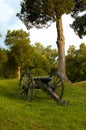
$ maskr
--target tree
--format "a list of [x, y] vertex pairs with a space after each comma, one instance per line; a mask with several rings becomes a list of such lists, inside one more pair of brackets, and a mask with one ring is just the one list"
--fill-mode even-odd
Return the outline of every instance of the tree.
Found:
[[37, 43], [37, 41], [34, 45], [35, 49], [43, 55], [45, 55], [52, 65], [53, 63], [56, 59], [58, 56], [57, 50], [56, 49], [52, 49], [52, 47], [53, 46], [49, 45], [46, 47], [44, 47], [41, 43]]
[[0, 64], [5, 63], [7, 60], [8, 59], [7, 54], [5, 49], [0, 48]]
[[[52, 49], [52, 46], [50, 45], [46, 47], [45, 47], [40, 43], [35, 43], [34, 46], [37, 51], [41, 53], [40, 54], [44, 57], [47, 57], [45, 58], [49, 61], [50, 65], [49, 64], [48, 69], [49, 67], [51, 72], [49, 73], [52, 73], [56, 71], [57, 67], [57, 60], [58, 54], [56, 49]], [[43, 62], [43, 64], [44, 64], [44, 63]]]
[[51, 73], [53, 73], [57, 71], [58, 63], [57, 65], [58, 54], [56, 49], [52, 49], [52, 46], [50, 45], [46, 47], [43, 53], [47, 58], [48, 59], [50, 63]]
[[78, 57], [79, 63], [79, 76], [77, 80], [79, 81], [86, 80], [86, 46], [83, 42], [80, 46]]
[[67, 71], [67, 75], [69, 79], [71, 82], [75, 82], [77, 77], [78, 77], [79, 71], [78, 67], [79, 69], [78, 64], [79, 64], [78, 61], [77, 54], [77, 50], [76, 50], [74, 45], [70, 45], [72, 46], [69, 46], [69, 48], [67, 52], [68, 52], [68, 55], [66, 55], [66, 63]]
[[39, 52], [41, 53], [39, 54], [43, 54], [43, 53], [45, 49], [45, 48], [41, 43], [37, 42], [34, 44], [34, 48]]
[[[74, 11], [73, 11], [71, 16], [75, 19], [71, 25], [70, 25], [74, 30], [77, 35], [81, 38], [86, 35], [86, 0], [76, 0], [76, 5]], [[80, 16], [80, 12], [83, 12], [85, 13], [81, 13], [81, 14]]]
[[9, 56], [9, 61], [11, 66], [14, 67], [12, 66], [16, 67], [17, 65], [17, 77], [20, 78], [20, 68], [23, 68], [21, 67], [25, 65], [22, 64], [25, 64], [29, 58], [32, 52], [32, 49], [30, 45], [29, 33], [26, 32], [22, 30], [14, 30], [12, 31], [8, 30], [5, 41], [5, 43], [9, 48], [10, 49]]
[[6, 63], [8, 59], [7, 52], [5, 49], [0, 48], [0, 77], [5, 77], [3, 76], [4, 74], [4, 67], [3, 67], [5, 63]]
[[66, 57], [67, 72], [67, 75], [69, 79], [73, 82], [86, 80], [86, 46], [83, 42], [80, 46], [80, 49], [77, 50], [73, 47], [75, 46], [70, 46], [68, 50], [69, 53], [68, 54]]
[[40, 51], [38, 51], [35, 49], [33, 53], [32, 60], [33, 64], [33, 68], [29, 71], [35, 76], [39, 76], [48, 75], [50, 72], [50, 63], [46, 56], [41, 54]]
[[74, 45], [70, 45], [68, 51], [67, 51], [69, 55], [71, 55], [73, 58], [75, 56], [76, 50]]
[[81, 37], [86, 35], [86, 15], [83, 16], [78, 16], [71, 26], [74, 30], [77, 35], [81, 38], [83, 38]]
[[61, 0], [22, 0], [21, 5], [21, 9], [20, 13], [17, 14], [18, 17], [23, 21], [27, 28], [28, 29], [34, 27], [40, 28], [46, 26], [44, 27], [48, 27], [52, 22], [56, 22], [57, 34], [57, 40], [58, 54], [59, 59], [58, 60], [58, 72], [61, 76], [64, 79], [62, 80], [67, 80], [66, 72], [65, 55], [65, 40], [63, 32], [62, 19], [62, 15], [66, 13], [67, 14], [72, 12], [70, 11], [73, 11], [76, 6], [76, 5], [78, 1], [76, 0], [63, 0], [65, 1]]

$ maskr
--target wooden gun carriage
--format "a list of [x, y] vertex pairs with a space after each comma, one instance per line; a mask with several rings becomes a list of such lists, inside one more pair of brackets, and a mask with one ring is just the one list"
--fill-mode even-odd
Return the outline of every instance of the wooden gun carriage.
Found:
[[64, 91], [64, 84], [62, 80], [62, 79], [58, 73], [55, 73], [49, 76], [35, 77], [33, 77], [31, 73], [28, 71], [24, 73], [23, 73], [20, 79], [19, 86], [20, 93], [22, 97], [26, 97], [28, 96], [30, 102], [33, 98], [34, 94], [34, 89], [40, 89], [49, 94], [58, 104], [63, 105], [61, 106], [67, 105], [67, 102], [62, 100], [63, 95]]

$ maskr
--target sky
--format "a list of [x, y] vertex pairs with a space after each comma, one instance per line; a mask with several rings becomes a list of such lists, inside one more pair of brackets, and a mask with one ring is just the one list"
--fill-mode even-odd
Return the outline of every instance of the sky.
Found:
[[[16, 14], [20, 12], [21, 7], [20, 6], [20, 1], [22, 0], [0, 0], [0, 33], [2, 34], [2, 38], [0, 38], [0, 47], [5, 47], [4, 40], [8, 29], [9, 30], [13, 30], [22, 29], [26, 31], [30, 32], [30, 38], [31, 44], [33, 44], [37, 42], [39, 42], [45, 46], [45, 47], [49, 45], [53, 46], [51, 47], [53, 48], [57, 48], [56, 43], [57, 36], [56, 27], [55, 23], [53, 23], [47, 30], [46, 28], [40, 29], [32, 28], [34, 29], [27, 30], [25, 26], [22, 22], [22, 20], [21, 22], [17, 16], [16, 18]], [[70, 15], [63, 15], [63, 27], [65, 39], [65, 47], [66, 53], [70, 45], [74, 45], [76, 48], [77, 49], [78, 49], [80, 44], [84, 42], [86, 45], [86, 36], [82, 39], [81, 39], [76, 35], [75, 34], [73, 30], [74, 29], [71, 29], [69, 25], [73, 22], [73, 20]]]

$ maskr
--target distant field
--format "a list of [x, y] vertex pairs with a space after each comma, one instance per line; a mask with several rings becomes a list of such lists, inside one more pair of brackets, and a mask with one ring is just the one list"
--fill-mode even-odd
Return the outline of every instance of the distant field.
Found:
[[31, 102], [22, 100], [19, 95], [18, 86], [18, 80], [14, 79], [12, 80], [0, 80], [0, 130], [86, 130], [86, 81], [75, 83], [74, 86], [66, 84], [65, 87], [65, 91], [63, 99], [68, 100], [69, 100], [69, 105], [67, 106], [61, 106], [57, 105], [57, 103], [43, 92], [40, 90], [36, 90], [35, 95], [35, 99]]

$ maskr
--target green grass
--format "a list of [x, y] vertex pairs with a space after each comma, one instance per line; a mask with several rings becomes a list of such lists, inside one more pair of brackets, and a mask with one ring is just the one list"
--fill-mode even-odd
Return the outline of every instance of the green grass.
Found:
[[18, 88], [18, 80], [14, 79], [12, 80], [0, 80], [0, 130], [85, 130], [86, 128], [86, 81], [77, 83], [74, 84], [74, 86], [67, 84], [65, 84], [65, 91], [63, 99], [68, 100], [69, 100], [69, 105], [67, 106], [61, 106], [57, 105], [57, 103], [43, 92], [41, 91], [36, 91], [35, 94], [35, 99], [31, 102], [23, 100], [20, 98]]

